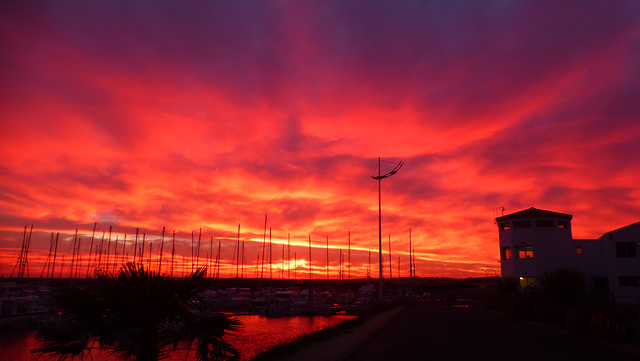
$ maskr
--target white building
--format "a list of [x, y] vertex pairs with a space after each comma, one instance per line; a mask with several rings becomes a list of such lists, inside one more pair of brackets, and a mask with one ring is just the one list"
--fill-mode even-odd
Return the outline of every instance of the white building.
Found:
[[597, 239], [572, 239], [571, 224], [572, 215], [532, 208], [495, 218], [499, 231], [499, 237], [501, 261], [501, 273], [503, 278], [513, 277], [520, 280], [521, 286], [535, 285], [536, 278], [545, 273], [560, 268], [568, 268], [582, 271], [588, 279], [592, 277], [602, 277], [607, 279], [611, 293], [617, 303], [640, 303], [640, 260], [638, 247], [640, 243], [640, 222], [609, 232]]

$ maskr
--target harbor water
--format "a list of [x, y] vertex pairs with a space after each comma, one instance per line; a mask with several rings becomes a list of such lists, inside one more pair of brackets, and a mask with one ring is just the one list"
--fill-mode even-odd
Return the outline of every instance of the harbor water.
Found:
[[[271, 318], [255, 315], [243, 315], [235, 317], [242, 322], [243, 329], [235, 334], [226, 336], [226, 340], [239, 350], [243, 360], [247, 360], [261, 352], [268, 350], [278, 345], [289, 342], [299, 337], [337, 324], [355, 317], [343, 315], [307, 317], [303, 316]], [[0, 361], [36, 360], [38, 356], [29, 352], [38, 346], [38, 341], [36, 337], [36, 330], [12, 333], [4, 332], [0, 334]], [[108, 351], [93, 350], [89, 359], [97, 361], [107, 361], [116, 360], [115, 356], [109, 355]], [[194, 359], [187, 351], [175, 351], [166, 360], [176, 361]]]

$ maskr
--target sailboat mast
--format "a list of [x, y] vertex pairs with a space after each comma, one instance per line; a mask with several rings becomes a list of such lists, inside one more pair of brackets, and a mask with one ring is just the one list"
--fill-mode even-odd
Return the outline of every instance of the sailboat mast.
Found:
[[242, 248], [241, 265], [241, 279], [245, 278], [244, 277], [244, 272], [245, 250], [245, 240], [243, 240], [242, 243]]
[[23, 270], [23, 263], [24, 255], [26, 240], [27, 225], [25, 225], [23, 234], [23, 238], [17, 264], [14, 267], [10, 276], [12, 276], [17, 267], [17, 277], [21, 279], [22, 278]]
[[[148, 271], [151, 272], [152, 266], [152, 246], [153, 244], [151, 240], [150, 239], [149, 248], [149, 257], [148, 261], [147, 266]], [[143, 255], [141, 251], [141, 257], [140, 264], [143, 264]], [[143, 238], [144, 240], [144, 235]]]
[[215, 272], [213, 272], [213, 268], [211, 268], [211, 262], [213, 258], [213, 236], [211, 236], [211, 238], [209, 241], [209, 278], [214, 278], [210, 275], [214, 274], [215, 276]]
[[53, 258], [52, 269], [51, 277], [53, 280], [55, 273], [55, 265], [57, 253], [58, 243], [59, 237], [59, 233], [56, 233], [55, 243], [54, 250]]
[[348, 280], [350, 280], [351, 272], [351, 259], [350, 234], [350, 229], [348, 232]]
[[163, 226], [161, 238], [160, 252], [159, 259], [158, 274], [161, 274], [162, 272], [162, 266], [163, 254], [163, 250], [165, 231], [165, 227]]
[[95, 232], [97, 226], [97, 222], [94, 222], [94, 224], [92, 234], [89, 251], [89, 256], [87, 264], [86, 275], [86, 277], [88, 277], [90, 272], [91, 265], [91, 261], [93, 246], [94, 242]]
[[41, 273], [41, 279], [45, 273], [47, 278], [49, 274], [49, 270], [51, 263], [51, 259], [53, 244], [53, 233], [51, 233], [50, 246], [49, 251], [45, 264]]
[[311, 282], [312, 276], [312, 260], [311, 247], [312, 249], [311, 241], [311, 237], [309, 234], [309, 279]]
[[126, 233], [124, 234], [123, 245], [121, 259], [121, 265], [123, 265], [125, 264], [125, 260], [126, 244], [126, 237], [127, 237]]
[[[144, 232], [142, 238], [142, 244], [141, 249], [139, 253], [139, 264], [143, 265], [144, 261], [144, 255], [146, 240], [146, 232]], [[150, 271], [151, 253], [150, 251], [148, 265]]]
[[416, 274], [416, 268], [415, 253], [415, 249], [412, 250], [413, 258], [413, 272], [414, 282], [417, 277]]
[[114, 248], [114, 256], [113, 260], [114, 266], [114, 271], [117, 271], [118, 267], [118, 247], [119, 235], [116, 235], [115, 243]]
[[272, 230], [270, 226], [269, 231], [269, 278], [271, 282], [273, 278], [272, 273]]
[[339, 279], [342, 280], [343, 276], [343, 268], [342, 270], [343, 264], [343, 260], [342, 249], [340, 249], [339, 254]]
[[218, 248], [217, 261], [216, 259], [217, 273], [217, 277], [219, 280], [220, 276], [220, 272], [221, 254], [221, 241], [219, 240]]
[[194, 266], [194, 233], [192, 230], [191, 241], [191, 271], [193, 274]]
[[[230, 279], [233, 278], [233, 263], [237, 261], [237, 242], [234, 242], [233, 255], [232, 253], [231, 264], [229, 270], [229, 277]], [[236, 273], [236, 277], [237, 279], [237, 275]]]
[[137, 263], [137, 254], [138, 242], [139, 228], [136, 228], [136, 234], [135, 238], [134, 247], [133, 262], [136, 263]]
[[112, 230], [112, 226], [109, 227], [108, 244], [107, 250], [106, 269], [108, 273], [110, 266], [110, 256], [111, 240]]
[[196, 252], [196, 268], [200, 267], [199, 266], [200, 258], [201, 240], [202, 232], [202, 227], [200, 227], [199, 230], [199, 234]]
[[69, 270], [69, 278], [73, 278], [74, 274], [74, 267], [76, 255], [76, 249], [78, 234], [78, 229], [76, 229], [75, 232], [74, 240], [72, 248], [72, 255], [71, 262]]
[[390, 258], [389, 267], [390, 272], [389, 276], [390, 280], [392, 279], [392, 259], [391, 244], [390, 233], [388, 236], [389, 254], [389, 260]]
[[413, 269], [412, 250], [412, 246], [411, 231], [411, 227], [409, 230], [409, 258], [410, 262], [409, 266], [410, 274], [410, 280], [412, 283], [413, 279]]
[[174, 277], [174, 267], [175, 249], [175, 230], [173, 230], [172, 240], [172, 244], [171, 263], [171, 277]]
[[291, 280], [290, 269], [291, 269], [290, 264], [291, 258], [290, 237], [290, 233], [288, 233], [287, 250], [287, 279]]
[[329, 238], [327, 234], [326, 239], [326, 274], [327, 282], [329, 279]]
[[267, 214], [265, 214], [265, 220], [263, 236], [262, 255], [260, 273], [260, 277], [261, 281], [263, 279], [264, 267], [264, 263], [266, 244], [266, 239], [267, 219]]
[[236, 247], [238, 250], [235, 261], [236, 261], [236, 278], [237, 280], [239, 276], [239, 272], [240, 248], [240, 224], [239, 222], [238, 227], [236, 243]]
[[77, 251], [76, 261], [75, 270], [75, 278], [78, 278], [78, 271], [80, 267], [81, 260], [80, 256], [81, 242], [81, 238], [78, 238]]
[[371, 252], [369, 248], [368, 259], [367, 276], [367, 278], [370, 278], [371, 260]]
[[28, 255], [30, 247], [31, 237], [32, 239], [33, 223], [30, 228], [29, 236], [28, 237], [24, 255], [24, 268], [26, 269], [27, 277], [28, 278], [29, 278], [28, 259]]

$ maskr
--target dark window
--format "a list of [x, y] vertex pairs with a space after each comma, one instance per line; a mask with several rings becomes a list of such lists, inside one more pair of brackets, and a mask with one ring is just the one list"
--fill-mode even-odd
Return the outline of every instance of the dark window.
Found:
[[619, 279], [619, 283], [620, 287], [640, 287], [640, 281], [639, 277], [633, 276], [620, 276]]
[[518, 246], [517, 249], [518, 258], [521, 259], [529, 258], [533, 258], [533, 247], [531, 246]]
[[529, 220], [517, 220], [519, 221], [514, 221], [513, 224], [515, 229], [524, 228], [531, 228], [531, 221]]
[[637, 257], [637, 251], [635, 242], [616, 242], [616, 251], [617, 257], [621, 258], [626, 257]]
[[499, 229], [502, 230], [507, 230], [511, 229], [510, 223], [508, 222], [504, 222], [499, 224]]
[[583, 250], [581, 246], [577, 246], [576, 249], [576, 253], [577, 255], [581, 255], [583, 254]]
[[503, 247], [502, 250], [502, 258], [506, 260], [508, 260], [512, 258], [512, 254], [511, 249], [510, 247]]
[[536, 227], [553, 227], [554, 225], [554, 221], [552, 220], [536, 220]]

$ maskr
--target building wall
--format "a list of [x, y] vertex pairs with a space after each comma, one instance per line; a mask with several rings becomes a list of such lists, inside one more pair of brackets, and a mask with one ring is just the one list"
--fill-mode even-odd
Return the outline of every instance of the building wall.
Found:
[[[605, 244], [601, 241], [597, 239], [577, 239], [572, 241], [574, 248], [574, 253], [572, 258], [575, 259], [574, 268], [582, 271], [587, 279], [590, 279], [594, 277], [606, 277], [607, 273], [607, 265], [604, 260], [605, 248]], [[576, 250], [577, 246], [581, 248], [581, 254], [577, 254]]]
[[[550, 217], [532, 217], [525, 216], [498, 222], [501, 256], [501, 269], [503, 277], [512, 277], [516, 279], [523, 277], [529, 277], [536, 278], [542, 274], [557, 268], [557, 264], [564, 264], [566, 268], [574, 265], [571, 256], [575, 249], [571, 243], [571, 231], [570, 222]], [[505, 247], [511, 248], [512, 259], [505, 259]], [[525, 248], [525, 258], [520, 257], [519, 247]], [[533, 257], [528, 257], [529, 246]], [[558, 228], [561, 222], [564, 228]]]
[[[532, 208], [528, 210], [497, 218], [501, 259], [502, 278], [511, 277], [518, 279], [535, 279], [547, 272], [562, 268], [568, 268], [582, 271], [588, 280], [594, 277], [607, 278], [612, 295], [616, 302], [640, 304], [640, 222], [609, 232], [598, 239], [573, 239], [571, 234], [570, 215], [539, 210]], [[531, 257], [519, 258], [518, 247], [527, 247], [527, 255], [531, 252]], [[511, 259], [505, 259], [505, 248], [511, 249]]]
[[[605, 250], [604, 254], [608, 271], [607, 274], [611, 291], [618, 302], [640, 304], [640, 251], [639, 247], [640, 239], [640, 222], [617, 230], [609, 232], [599, 239], [605, 246]], [[625, 245], [623, 250], [618, 250], [619, 244]]]

